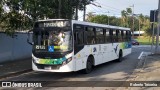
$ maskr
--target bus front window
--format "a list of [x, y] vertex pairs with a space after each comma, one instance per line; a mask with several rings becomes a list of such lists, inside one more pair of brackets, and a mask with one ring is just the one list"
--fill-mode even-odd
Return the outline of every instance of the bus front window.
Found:
[[72, 44], [71, 40], [72, 42], [71, 31], [53, 31], [49, 33], [48, 45], [50, 46], [54, 46], [56, 51], [57, 48], [57, 51], [68, 51], [72, 49]]
[[[42, 47], [44, 46], [45, 47], [45, 51], [44, 49], [43, 51], [47, 52], [46, 51], [48, 52], [64, 52], [72, 50], [72, 38], [71, 31], [67, 30], [60, 29], [58, 30], [52, 30], [36, 31], [34, 33], [34, 38], [35, 50], [37, 50], [36, 46], [37, 48], [37, 46]], [[51, 46], [53, 50], [51, 51], [49, 49]], [[42, 50], [38, 50], [38, 51], [42, 51]]]

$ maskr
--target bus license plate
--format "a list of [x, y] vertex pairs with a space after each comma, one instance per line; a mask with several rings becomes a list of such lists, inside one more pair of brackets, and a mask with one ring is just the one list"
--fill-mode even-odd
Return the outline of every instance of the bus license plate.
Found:
[[51, 70], [51, 66], [45, 66], [44, 68], [47, 70]]

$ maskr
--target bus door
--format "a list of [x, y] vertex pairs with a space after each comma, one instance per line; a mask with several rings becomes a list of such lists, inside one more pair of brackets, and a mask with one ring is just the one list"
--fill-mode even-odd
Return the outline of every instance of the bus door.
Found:
[[84, 38], [83, 40], [84, 35], [83, 31], [83, 27], [79, 25], [74, 25], [74, 31], [73, 29], [74, 33], [74, 52], [76, 60], [75, 59], [76, 63], [76, 70], [79, 70], [83, 68], [83, 61], [85, 56], [84, 43]]

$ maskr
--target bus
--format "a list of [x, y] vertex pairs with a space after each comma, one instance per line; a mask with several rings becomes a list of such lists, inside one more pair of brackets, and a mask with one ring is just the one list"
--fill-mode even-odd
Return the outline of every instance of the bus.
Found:
[[55, 72], [69, 72], [82, 70], [85, 73], [89, 73], [93, 70], [93, 66], [94, 66], [114, 60], [121, 61], [123, 57], [131, 53], [131, 33], [130, 28], [127, 28], [121, 27], [95, 23], [79, 21], [74, 20], [58, 19], [50, 19], [46, 20], [42, 20], [36, 21], [33, 27], [33, 29], [28, 32], [28, 36], [29, 36], [27, 41], [32, 45], [32, 69], [36, 71]]

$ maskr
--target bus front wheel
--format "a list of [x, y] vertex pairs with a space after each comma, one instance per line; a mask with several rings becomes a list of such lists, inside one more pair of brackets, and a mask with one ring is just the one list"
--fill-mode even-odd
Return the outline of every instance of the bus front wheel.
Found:
[[83, 71], [83, 73], [87, 74], [92, 72], [93, 68], [93, 61], [91, 57], [89, 57], [86, 63], [86, 67]]

